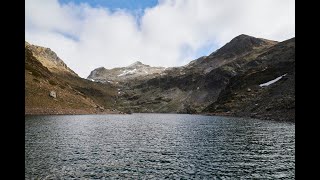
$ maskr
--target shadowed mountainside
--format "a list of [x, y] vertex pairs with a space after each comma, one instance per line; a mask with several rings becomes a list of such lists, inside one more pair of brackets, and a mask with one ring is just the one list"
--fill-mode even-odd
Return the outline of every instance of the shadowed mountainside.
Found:
[[203, 112], [211, 112], [215, 114], [226, 114], [234, 116], [249, 117], [261, 119], [271, 119], [290, 121], [295, 121], [295, 38], [292, 39], [282, 42], [272, 47], [266, 52], [260, 55], [253, 61], [242, 66], [241, 69], [236, 69], [237, 65], [234, 63], [229, 64], [227, 68], [234, 68], [238, 73], [230, 79], [228, 84], [224, 90], [220, 94], [216, 101], [203, 110]]
[[[165, 69], [159, 74], [150, 78], [142, 78], [136, 77], [129, 80], [124, 79], [118, 86], [119, 99], [117, 102], [117, 107], [122, 110], [137, 112], [185, 113], [201, 113], [227, 115], [265, 119], [285, 120], [294, 121], [295, 99], [294, 91], [295, 51], [294, 38], [280, 43], [275, 41], [258, 38], [242, 34], [236, 37], [224, 46], [219, 49], [208, 56], [201, 57], [182, 67], [174, 67]], [[258, 85], [266, 82], [286, 74], [280, 81], [265, 87], [261, 87]], [[103, 79], [101, 75], [99, 80]]]

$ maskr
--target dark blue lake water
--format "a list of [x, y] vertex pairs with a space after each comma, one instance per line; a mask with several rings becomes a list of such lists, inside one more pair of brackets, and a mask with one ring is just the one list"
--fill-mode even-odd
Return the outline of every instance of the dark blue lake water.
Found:
[[93, 115], [25, 116], [25, 179], [156, 179], [246, 179], [259, 178], [266, 179], [294, 179], [295, 163], [295, 123], [289, 123], [225, 117], [175, 114], [134, 114], [130, 115]]

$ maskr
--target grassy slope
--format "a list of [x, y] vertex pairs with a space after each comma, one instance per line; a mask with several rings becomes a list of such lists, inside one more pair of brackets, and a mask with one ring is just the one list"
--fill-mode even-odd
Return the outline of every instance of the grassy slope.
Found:
[[[25, 106], [26, 114], [80, 114], [103, 113], [111, 113], [110, 109], [112, 109], [112, 97], [115, 93], [115, 89], [102, 84], [97, 84], [78, 77], [73, 75], [52, 72], [46, 67], [41, 64], [33, 54], [31, 50], [27, 46], [25, 49]], [[89, 93], [86, 91], [81, 92], [80, 88], [90, 89], [91, 91], [100, 92], [100, 95], [104, 97], [99, 99], [99, 93]], [[57, 98], [53, 98], [49, 96], [50, 91], [56, 91], [57, 95]]]

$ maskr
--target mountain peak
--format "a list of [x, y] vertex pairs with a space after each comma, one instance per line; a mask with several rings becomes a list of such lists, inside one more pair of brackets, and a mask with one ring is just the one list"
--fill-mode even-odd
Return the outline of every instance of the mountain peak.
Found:
[[237, 36], [236, 36], [232, 39], [231, 40], [231, 41], [235, 40], [248, 39], [262, 39], [260, 38], [259, 38], [245, 34], [241, 34]]
[[129, 65], [129, 67], [133, 66], [144, 65], [142, 62], [138, 61], [135, 62]]
[[106, 68], [102, 66], [95, 69], [96, 70], [106, 70]]
[[137, 61], [133, 63], [126, 67], [131, 68], [135, 68], [144, 67], [148, 67], [150, 66], [142, 63], [143, 62]]
[[258, 46], [266, 42], [262, 39], [247, 35], [243, 34], [242, 34], [240, 35], [239, 35], [234, 38], [228, 43], [227, 44], [235, 46], [239, 45], [243, 45]]
[[52, 72], [64, 73], [68, 73], [73, 75], [75, 76], [79, 76], [65, 64], [63, 60], [58, 57], [56, 53], [49, 48], [35, 45], [33, 45], [25, 41], [25, 48], [29, 49], [36, 58], [41, 64], [47, 68]]
[[215, 52], [210, 55], [210, 56], [217, 55], [223, 55], [229, 57], [231, 57], [245, 53], [252, 50], [253, 48], [261, 46], [269, 45], [273, 45], [277, 43], [276, 41], [266, 40], [267, 39], [258, 38], [244, 34], [241, 34], [232, 39], [232, 40], [222, 47]]
[[251, 38], [255, 38], [255, 37], [244, 34], [241, 34], [232, 39], [238, 39]]

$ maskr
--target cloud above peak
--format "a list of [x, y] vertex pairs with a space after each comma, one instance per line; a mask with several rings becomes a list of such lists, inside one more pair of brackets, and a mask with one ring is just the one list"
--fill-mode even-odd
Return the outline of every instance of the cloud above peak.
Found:
[[61, 4], [56, 0], [27, 0], [26, 4], [25, 31], [27, 41], [33, 44], [49, 47], [57, 53], [60, 58], [64, 60], [67, 65], [82, 77], [86, 78], [93, 69], [102, 66], [108, 68], [126, 66], [138, 60], [146, 64], [154, 66], [178, 66], [183, 65], [200, 56], [209, 54], [226, 43], [239, 34], [243, 34], [281, 41], [295, 36], [295, 0], [289, 0], [245, 0], [241, 1], [235, 0], [224, 1], [212, 0], [160, 0], [156, 6], [139, 11], [127, 9], [111, 10], [103, 6], [93, 7], [86, 3], [77, 4], [73, 3]]

